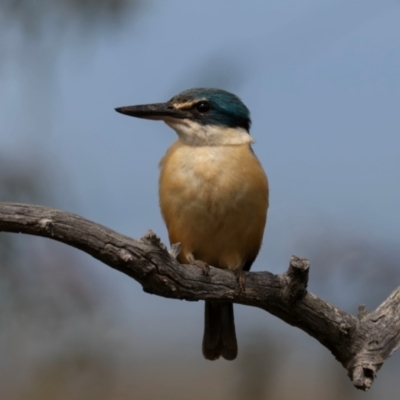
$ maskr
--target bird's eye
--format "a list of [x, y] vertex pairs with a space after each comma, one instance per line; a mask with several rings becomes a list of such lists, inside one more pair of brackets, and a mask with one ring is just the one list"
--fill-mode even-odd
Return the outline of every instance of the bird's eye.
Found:
[[208, 112], [209, 111], [211, 107], [209, 103], [204, 101], [197, 103], [196, 106], [195, 105], [197, 111], [203, 114]]

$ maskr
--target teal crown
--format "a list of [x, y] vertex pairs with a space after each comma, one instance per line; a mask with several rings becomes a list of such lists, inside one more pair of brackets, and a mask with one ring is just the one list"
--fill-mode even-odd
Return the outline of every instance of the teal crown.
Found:
[[231, 127], [234, 128], [239, 127], [249, 131], [251, 124], [250, 114], [249, 110], [240, 99], [238, 96], [224, 90], [211, 88], [194, 88], [182, 92], [172, 98], [169, 102], [173, 104], [193, 103], [193, 109], [190, 113], [190, 118], [203, 125], [211, 125]]

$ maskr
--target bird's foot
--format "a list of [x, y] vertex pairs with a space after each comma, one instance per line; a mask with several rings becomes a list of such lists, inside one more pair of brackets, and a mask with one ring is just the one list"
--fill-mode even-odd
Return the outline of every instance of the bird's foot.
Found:
[[235, 273], [237, 281], [239, 288], [239, 293], [245, 292], [245, 275], [243, 270], [236, 270]]
[[187, 257], [189, 263], [195, 265], [200, 268], [205, 276], [209, 276], [210, 266], [206, 263], [204, 261], [195, 259], [193, 255], [191, 254], [190, 253]]

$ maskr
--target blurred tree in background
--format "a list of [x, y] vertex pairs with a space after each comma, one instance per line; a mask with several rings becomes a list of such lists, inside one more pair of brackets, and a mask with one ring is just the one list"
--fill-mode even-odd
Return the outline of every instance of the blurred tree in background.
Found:
[[[104, 296], [100, 295], [101, 286], [96, 288], [88, 284], [85, 269], [81, 259], [76, 257], [76, 253], [61, 245], [36, 238], [0, 233], [0, 355], [0, 398], [5, 399], [111, 399], [116, 377], [113, 365], [116, 350], [114, 341], [110, 340], [102, 303]], [[126, 15], [132, 16], [136, 11], [139, 1], [117, 0], [5, 0], [0, 2], [0, 86], [4, 86], [4, 81], [10, 69], [18, 75], [20, 92], [15, 94], [19, 101], [18, 108], [26, 108], [25, 118], [33, 105], [36, 115], [32, 113], [29, 133], [44, 140], [49, 132], [43, 131], [42, 118], [52, 118], [45, 114], [51, 105], [54, 71], [58, 59], [67, 44], [73, 42], [78, 47], [88, 46], [91, 40], [100, 30], [117, 31]], [[46, 170], [46, 147], [42, 146], [42, 153], [21, 151], [20, 156], [12, 156], [0, 148], [0, 200], [38, 204], [52, 204], [57, 185], [64, 184], [54, 177], [60, 172]]]
[[[137, 11], [139, 0], [41, 0], [34, 1], [26, 0], [3, 0], [0, 5], [0, 24], [2, 32], [1, 41], [3, 51], [19, 53], [27, 45], [45, 48], [49, 51], [56, 51], [52, 56], [57, 57], [57, 50], [60, 51], [65, 35], [70, 35], [77, 39], [81, 39], [95, 34], [100, 30], [119, 29], [125, 16], [132, 17], [132, 13]], [[19, 43], [20, 47], [15, 47], [15, 40]], [[11, 34], [13, 38], [10, 43]]]

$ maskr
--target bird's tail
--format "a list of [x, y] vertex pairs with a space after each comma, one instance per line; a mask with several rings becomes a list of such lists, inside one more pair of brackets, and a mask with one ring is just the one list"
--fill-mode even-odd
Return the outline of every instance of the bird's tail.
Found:
[[205, 304], [205, 324], [202, 348], [203, 354], [206, 359], [215, 360], [221, 356], [228, 360], [232, 360], [237, 357], [238, 349], [235, 329], [233, 307], [232, 303], [221, 304], [219, 303], [213, 303], [206, 301]]

